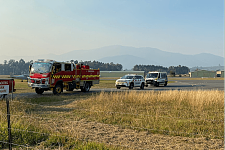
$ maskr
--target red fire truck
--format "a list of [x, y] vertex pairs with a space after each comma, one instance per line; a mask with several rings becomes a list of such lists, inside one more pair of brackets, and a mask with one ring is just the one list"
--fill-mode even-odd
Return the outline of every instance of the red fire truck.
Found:
[[35, 62], [31, 64], [30, 63], [29, 69], [28, 86], [34, 88], [37, 94], [41, 94], [45, 91], [52, 90], [54, 95], [55, 94], [59, 94], [64, 91], [63, 90], [63, 89], [67, 91], [72, 91], [75, 89], [80, 89], [84, 92], [88, 92], [93, 85], [95, 84], [99, 84], [99, 80], [100, 70], [98, 69], [90, 69], [88, 65], [78, 64], [74, 64], [74, 62], [73, 61], [69, 62], [59, 62], [51, 60], [43, 61], [45, 60], [39, 60]]

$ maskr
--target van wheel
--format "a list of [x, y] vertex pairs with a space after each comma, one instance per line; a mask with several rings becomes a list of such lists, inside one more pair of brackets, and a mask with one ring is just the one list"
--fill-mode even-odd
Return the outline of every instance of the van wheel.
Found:
[[44, 91], [44, 89], [39, 88], [35, 88], [35, 92], [38, 94], [42, 94]]
[[57, 95], [55, 94], [61, 94], [62, 90], [62, 88], [60, 84], [57, 84], [53, 89], [53, 94]]
[[156, 86], [157, 87], [159, 87], [159, 83], [157, 81]]
[[165, 86], [167, 86], [167, 80], [164, 85]]
[[140, 87], [141, 90], [144, 90], [144, 83], [142, 83]]
[[122, 87], [117, 87], [117, 89], [120, 89]]
[[133, 89], [134, 85], [133, 83], [130, 83], [129, 89]]
[[153, 84], [154, 86], [158, 87], [159, 85], [159, 83], [155, 81]]

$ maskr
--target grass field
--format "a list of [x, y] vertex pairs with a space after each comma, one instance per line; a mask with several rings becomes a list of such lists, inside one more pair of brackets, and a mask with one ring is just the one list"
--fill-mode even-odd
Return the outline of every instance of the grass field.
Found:
[[[96, 121], [109, 124], [118, 124], [127, 127], [125, 126], [139, 127], [145, 129], [156, 129], [150, 132], [156, 133], [194, 137], [201, 135], [209, 136], [214, 138], [223, 137], [223, 103], [224, 91], [165, 91], [163, 92], [141, 92], [143, 93], [134, 92], [102, 93], [99, 95], [93, 96], [84, 101], [80, 101], [76, 103], [76, 107], [91, 110], [85, 113], [80, 113], [79, 111], [75, 111], [80, 118], [85, 118], [92, 121]], [[179, 131], [176, 133], [172, 132], [174, 131]], [[92, 105], [88, 104], [92, 103]]]
[[[177, 136], [195, 138], [204, 137], [207, 139], [223, 139], [224, 131], [224, 91], [211, 90], [203, 91], [198, 91], [170, 91], [156, 92], [152, 91], [138, 92], [133, 91], [123, 92], [117, 92], [89, 94], [85, 94], [66, 96], [50, 96], [35, 98], [28, 98], [17, 101], [11, 102], [11, 112], [12, 128], [21, 129], [12, 131], [14, 142], [23, 145], [25, 143], [34, 147], [38, 147], [58, 148], [61, 144], [64, 148], [83, 149], [124, 149], [122, 148], [100, 143], [95, 141], [91, 142], [76, 140], [76, 132], [70, 128], [74, 124], [67, 120], [82, 122], [93, 122], [106, 124], [139, 131], [147, 131], [152, 134], [157, 134], [173, 136]], [[0, 140], [7, 141], [7, 123], [6, 119], [3, 115], [6, 111], [5, 101], [0, 101]], [[26, 131], [33, 131], [47, 134], [38, 134]], [[44, 118], [51, 118], [50, 120]]]

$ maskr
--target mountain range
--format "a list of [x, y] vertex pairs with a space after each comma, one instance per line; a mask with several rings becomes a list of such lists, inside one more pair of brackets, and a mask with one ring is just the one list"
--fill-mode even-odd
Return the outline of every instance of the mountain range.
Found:
[[132, 69], [134, 65], [158, 65], [166, 67], [173, 66], [178, 66], [178, 65], [190, 67], [203, 66], [201, 67], [224, 65], [224, 57], [219, 56], [207, 53], [203, 53], [194, 55], [187, 55], [179, 53], [175, 53], [163, 51], [156, 48], [146, 47], [138, 48], [125, 46], [115, 45], [112, 46], [108, 46], [95, 49], [85, 50], [75, 50], [59, 55], [48, 53], [50, 54], [46, 54], [34, 56], [17, 56], [13, 57], [7, 56], [0, 56], [1, 61], [13, 59], [18, 60], [22, 58], [26, 61], [41, 59], [51, 59], [59, 61], [77, 60], [80, 61], [100, 61], [105, 63], [109, 63], [111, 62], [115, 63], [119, 63], [123, 65], [123, 69]]

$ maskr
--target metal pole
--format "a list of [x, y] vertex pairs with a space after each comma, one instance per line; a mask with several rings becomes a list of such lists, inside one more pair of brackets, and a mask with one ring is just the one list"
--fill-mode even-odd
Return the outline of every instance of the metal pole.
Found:
[[13, 79], [11, 80], [12, 82], [12, 87], [11, 91], [12, 89], [11, 93], [12, 91], [11, 100], [13, 100], [13, 88], [14, 90], [13, 83]]
[[[6, 99], [7, 109], [7, 113], [8, 127], [8, 138], [9, 146], [9, 150], [12, 150], [11, 137], [11, 131], [10, 116], [10, 112], [9, 101], [10, 100]], [[14, 90], [13, 83], [13, 79], [11, 79], [12, 84], [11, 82], [12, 86], [11, 87], [12, 96], [11, 94], [11, 100], [13, 100], [13, 88]]]
[[6, 99], [7, 109], [7, 114], [8, 128], [8, 138], [9, 146], [9, 150], [12, 150], [12, 148], [11, 145], [12, 147], [11, 142], [11, 131], [10, 118], [10, 114], [9, 105], [9, 101], [10, 100]]

